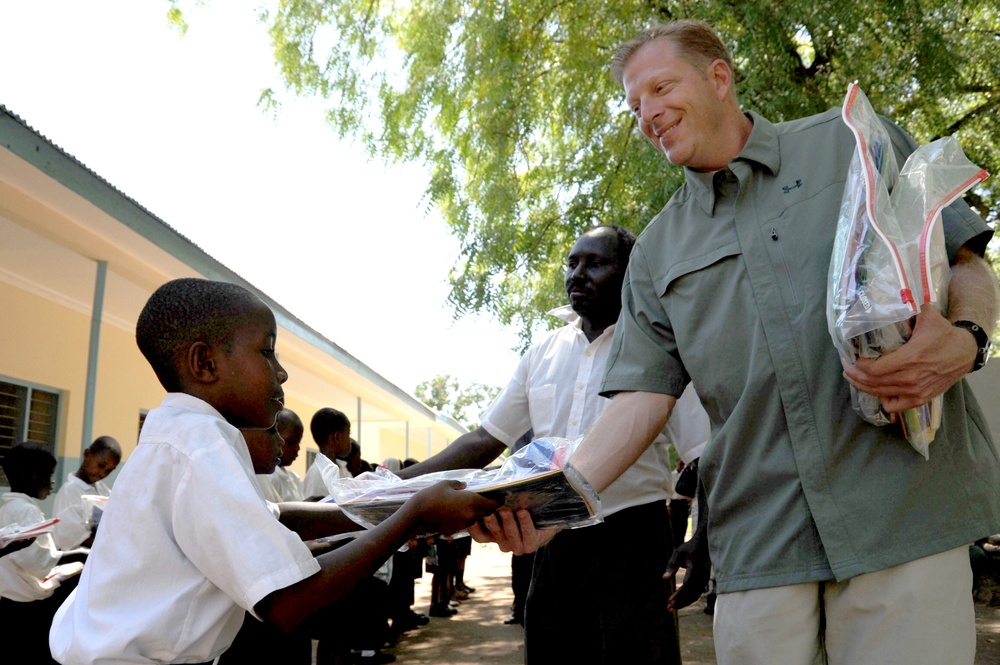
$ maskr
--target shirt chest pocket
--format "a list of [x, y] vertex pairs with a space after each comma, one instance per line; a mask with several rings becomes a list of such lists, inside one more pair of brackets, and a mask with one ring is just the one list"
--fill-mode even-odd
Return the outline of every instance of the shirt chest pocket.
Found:
[[765, 343], [753, 292], [739, 243], [731, 242], [697, 257], [673, 263], [655, 284], [674, 335], [678, 352], [701, 397], [711, 395], [722, 409], [735, 403], [746, 383], [746, 373], [754, 352]]
[[532, 426], [537, 436], [539, 432], [551, 432], [558, 431], [561, 436], [562, 427], [555, 431], [555, 425], [557, 421], [556, 384], [550, 382], [549, 384], [533, 385], [528, 389], [528, 405]]
[[682, 352], [696, 344], [701, 346], [723, 336], [721, 332], [729, 329], [734, 307], [739, 308], [749, 288], [741, 250], [738, 242], [732, 242], [697, 257], [668, 262], [668, 270], [656, 280], [655, 287], [677, 340], [678, 349]]

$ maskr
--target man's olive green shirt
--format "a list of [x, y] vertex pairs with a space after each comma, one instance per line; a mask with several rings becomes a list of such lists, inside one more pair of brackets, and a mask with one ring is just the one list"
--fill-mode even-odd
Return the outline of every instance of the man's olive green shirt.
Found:
[[[1000, 462], [980, 409], [964, 379], [945, 393], [943, 421], [926, 461], [910, 447], [897, 426], [875, 427], [861, 420], [852, 408], [850, 390], [826, 324], [827, 273], [848, 168], [855, 142], [836, 109], [804, 119], [775, 125], [752, 113], [753, 130], [742, 152], [726, 168], [710, 174], [686, 170], [686, 182], [640, 236], [630, 262], [603, 392], [646, 391], [679, 396], [690, 379], [712, 420], [712, 437], [698, 465], [708, 491], [710, 549], [720, 592], [849, 578], [955, 548], [1000, 530]], [[981, 254], [993, 232], [964, 203], [956, 203], [943, 216], [949, 257], [964, 244]], [[900, 163], [916, 146], [897, 126], [887, 123]]]

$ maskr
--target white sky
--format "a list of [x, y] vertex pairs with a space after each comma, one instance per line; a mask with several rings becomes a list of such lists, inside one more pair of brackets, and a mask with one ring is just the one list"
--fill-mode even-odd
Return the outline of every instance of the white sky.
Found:
[[340, 141], [324, 122], [322, 106], [283, 94], [284, 107], [275, 120], [255, 106], [262, 87], [281, 89], [264, 28], [256, 23], [256, 3], [237, 0], [210, 0], [207, 6], [189, 12], [190, 31], [183, 37], [166, 23], [167, 0], [0, 0], [0, 103], [185, 236], [279, 302], [304, 321], [400, 387], [412, 392], [418, 383], [441, 373], [502, 387], [516, 365], [515, 334], [484, 317], [466, 317], [455, 324], [446, 305], [448, 272], [458, 256], [458, 244], [422, 196], [428, 178], [419, 166], [389, 167], [367, 161], [361, 146]]

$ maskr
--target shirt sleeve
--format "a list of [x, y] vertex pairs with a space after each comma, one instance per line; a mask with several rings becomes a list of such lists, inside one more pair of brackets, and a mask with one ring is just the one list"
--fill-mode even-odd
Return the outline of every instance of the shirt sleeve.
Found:
[[333, 463], [324, 455], [320, 453], [315, 456], [312, 464], [307, 471], [304, 486], [304, 493], [305, 497], [322, 496], [327, 496], [329, 491], [323, 478], [323, 469], [330, 466]]
[[[942, 222], [949, 261], [953, 263], [959, 248], [966, 247], [982, 257], [994, 232], [989, 226], [963, 199], [960, 198], [942, 210]], [[893, 142], [899, 167], [902, 168], [906, 158], [918, 147], [914, 140], [896, 124], [882, 117], [883, 123], [887, 129]]]
[[631, 256], [622, 291], [622, 310], [616, 326], [601, 391], [602, 395], [609, 397], [620, 391], [639, 391], [666, 394], [677, 397], [682, 394], [690, 379], [679, 357], [671, 325], [650, 271], [646, 254], [647, 248], [640, 238]]
[[[50, 534], [46, 533], [39, 536], [27, 547], [6, 556], [17, 566], [23, 576], [32, 578], [39, 583], [48, 576], [51, 570], [58, 562], [59, 557]], [[8, 507], [7, 514], [7, 524], [18, 524], [22, 526], [29, 526], [43, 520], [45, 515], [27, 500]]]
[[710, 424], [708, 415], [702, 406], [692, 384], [689, 384], [675, 404], [665, 427], [665, 432], [670, 442], [674, 446], [682, 460], [687, 464], [700, 456], [710, 436]]
[[245, 610], [253, 612], [254, 605], [270, 593], [313, 575], [319, 568], [308, 549], [297, 535], [280, 524], [262, 498], [235, 451], [223, 444], [204, 447], [194, 456], [174, 495], [173, 530], [182, 551], [210, 582], [221, 589]]
[[488, 433], [510, 447], [532, 427], [529, 403], [528, 377], [534, 350], [534, 346], [523, 355], [513, 375], [507, 385], [496, 397], [480, 418], [480, 424]]

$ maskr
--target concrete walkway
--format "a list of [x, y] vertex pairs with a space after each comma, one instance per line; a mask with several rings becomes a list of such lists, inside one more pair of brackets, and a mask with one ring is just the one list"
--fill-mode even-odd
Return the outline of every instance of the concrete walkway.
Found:
[[[510, 584], [510, 554], [504, 554], [494, 546], [483, 545], [473, 542], [471, 556], [467, 557], [465, 579], [467, 585], [477, 590], [459, 606], [459, 613], [450, 618], [432, 618], [428, 625], [406, 633], [400, 639], [395, 648], [384, 650], [397, 656], [397, 662], [409, 664], [462, 665], [484, 664], [503, 665], [518, 665], [523, 663], [523, 630], [519, 625], [505, 626], [503, 622], [509, 615], [513, 596]], [[432, 575], [426, 573], [416, 582], [414, 610], [425, 614], [429, 612]]]

